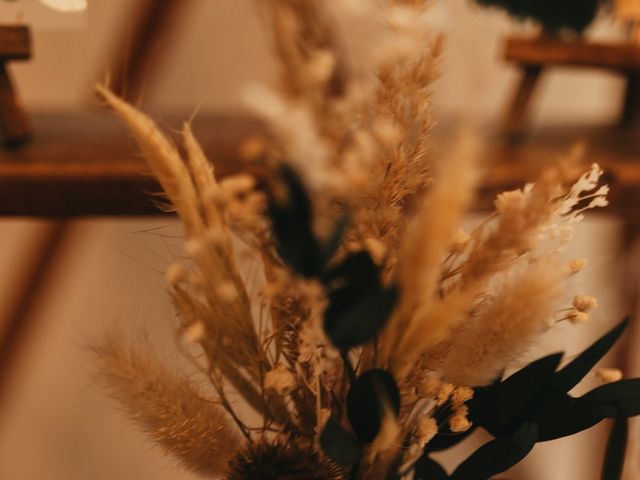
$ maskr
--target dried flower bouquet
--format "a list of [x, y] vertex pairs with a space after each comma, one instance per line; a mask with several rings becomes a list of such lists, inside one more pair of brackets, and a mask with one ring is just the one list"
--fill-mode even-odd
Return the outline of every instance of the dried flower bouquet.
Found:
[[[583, 268], [584, 260], [562, 263], [557, 256], [585, 210], [606, 205], [607, 187], [598, 184], [601, 171], [596, 164], [580, 177], [578, 155], [571, 155], [526, 187], [497, 196], [495, 213], [469, 234], [459, 229], [461, 219], [470, 207], [479, 176], [477, 141], [464, 134], [441, 161], [430, 150], [430, 85], [436, 76], [442, 41], [428, 29], [428, 7], [423, 0], [386, 0], [382, 11], [389, 34], [372, 73], [359, 72], [347, 59], [334, 30], [328, 7], [343, 4], [321, 0], [259, 0], [280, 66], [279, 89], [253, 88], [246, 97], [270, 129], [268, 139], [250, 138], [241, 150], [266, 172], [258, 178], [247, 174], [218, 179], [187, 124], [183, 132], [184, 148], [178, 150], [148, 118], [101, 86], [99, 92], [128, 125], [184, 225], [186, 259], [170, 267], [167, 276], [180, 323], [180, 345], [212, 387], [205, 392], [161, 362], [149, 347], [121, 336], [109, 336], [95, 347], [103, 376], [131, 419], [188, 469], [204, 476], [232, 479], [487, 479], [519, 462], [538, 442], [571, 435], [608, 418], [616, 418], [602, 478], [619, 478], [626, 437], [626, 418], [640, 413], [640, 382], [620, 379], [617, 370], [601, 371], [606, 384], [577, 399], [567, 393], [589, 372], [623, 332], [624, 321], [576, 358], [563, 364], [561, 354], [547, 356], [511, 374], [529, 345], [557, 322], [583, 323], [597, 300], [578, 294], [569, 308], [560, 309], [570, 278]], [[477, 427], [495, 436], [449, 474], [429, 455], [461, 442]], [[248, 261], [261, 268], [261, 284], [256, 288], [239, 265]]]

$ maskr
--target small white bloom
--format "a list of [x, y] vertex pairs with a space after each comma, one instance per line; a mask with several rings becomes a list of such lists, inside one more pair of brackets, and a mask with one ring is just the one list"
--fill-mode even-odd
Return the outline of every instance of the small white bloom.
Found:
[[265, 375], [264, 388], [268, 391], [273, 392], [279, 395], [284, 395], [291, 391], [295, 387], [296, 383], [295, 377], [289, 369], [283, 363], [278, 363], [274, 368]]
[[572, 260], [569, 264], [570, 274], [574, 275], [580, 272], [587, 264], [587, 260], [585, 259], [574, 259], [576, 260]]
[[424, 416], [418, 420], [415, 432], [415, 438], [417, 442], [421, 449], [437, 434], [438, 430], [437, 423], [434, 418], [428, 416]]
[[572, 309], [567, 316], [567, 318], [571, 323], [578, 324], [585, 323], [588, 321], [589, 317], [587, 313], [574, 309]]
[[596, 298], [590, 296], [576, 295], [573, 300], [573, 306], [577, 311], [587, 313], [591, 310], [598, 307], [598, 303]]

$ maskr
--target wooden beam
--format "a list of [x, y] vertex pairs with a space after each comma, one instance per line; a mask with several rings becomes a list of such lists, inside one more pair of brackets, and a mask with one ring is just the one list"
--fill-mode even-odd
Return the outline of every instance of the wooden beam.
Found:
[[185, 0], [144, 0], [132, 3], [134, 22], [123, 31], [119, 32], [118, 38], [121, 43], [116, 47], [111, 64], [111, 89], [127, 100], [137, 102], [142, 91], [145, 78], [151, 78], [152, 70], [157, 64], [156, 60], [162, 58], [161, 47], [166, 47], [168, 43], [166, 35], [171, 32], [171, 27], [176, 24], [181, 14], [192, 2]]

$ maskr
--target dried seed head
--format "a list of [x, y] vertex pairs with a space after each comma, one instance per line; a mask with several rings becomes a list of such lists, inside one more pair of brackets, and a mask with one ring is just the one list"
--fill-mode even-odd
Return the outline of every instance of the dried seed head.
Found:
[[299, 443], [290, 439], [286, 442], [268, 443], [264, 442], [250, 445], [230, 462], [230, 467], [226, 480], [274, 480], [278, 479], [321, 480], [341, 480], [345, 479], [340, 468], [319, 452], [312, 443]]

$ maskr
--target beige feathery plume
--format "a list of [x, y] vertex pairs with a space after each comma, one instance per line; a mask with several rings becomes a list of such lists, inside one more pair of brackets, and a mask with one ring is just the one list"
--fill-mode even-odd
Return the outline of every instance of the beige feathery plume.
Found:
[[155, 355], [147, 349], [119, 336], [110, 336], [95, 348], [101, 375], [112, 394], [121, 404], [126, 415], [151, 437], [163, 450], [177, 458], [184, 467], [198, 474], [209, 476], [217, 476], [224, 473], [231, 458], [241, 447], [241, 441], [223, 409], [199, 395], [191, 384], [183, 377], [167, 369]]
[[138, 111], [132, 106], [118, 97], [105, 86], [99, 85], [95, 88], [99, 95], [103, 97], [125, 122], [133, 134], [144, 156], [154, 175], [159, 181], [181, 217], [188, 232], [193, 233], [200, 231], [203, 227], [197, 207], [199, 202], [188, 171], [177, 150], [161, 132], [152, 119]]
[[440, 300], [438, 291], [443, 261], [448, 251], [462, 217], [471, 202], [478, 177], [477, 159], [479, 146], [477, 140], [469, 134], [461, 136], [454, 151], [427, 195], [408, 229], [406, 239], [401, 251], [398, 269], [398, 283], [402, 292], [399, 304], [380, 340], [381, 359], [383, 364], [391, 367], [397, 373], [414, 362], [417, 356], [442, 338], [445, 333], [457, 323], [457, 318], [468, 305], [470, 294], [451, 294], [449, 299]]
[[[356, 204], [356, 212], [351, 240], [360, 241], [370, 238], [380, 241], [389, 253], [385, 260], [385, 279], [389, 280], [393, 274], [407, 221], [406, 209], [416, 195], [423, 192], [428, 183], [431, 164], [428, 153], [431, 145], [429, 133], [433, 124], [431, 101], [432, 84], [438, 75], [438, 65], [442, 50], [441, 38], [432, 35], [431, 29], [420, 23], [425, 17], [425, 8], [422, 1], [409, 2], [389, 1], [385, 24], [392, 32], [390, 44], [381, 46], [386, 53], [378, 64], [370, 102], [365, 105], [366, 111], [364, 115], [373, 126], [371, 134], [376, 144], [371, 165], [367, 167], [368, 181], [360, 202]], [[418, 21], [397, 23], [392, 20], [400, 14]]]
[[562, 292], [562, 287], [568, 276], [567, 268], [555, 258], [547, 258], [505, 278], [492, 299], [451, 338], [452, 343], [448, 355], [443, 364], [442, 371], [446, 380], [460, 386], [476, 386], [485, 385], [495, 380], [502, 370], [526, 351], [532, 340], [549, 328], [557, 306], [558, 299]]
[[[201, 321], [205, 328], [200, 342], [208, 357], [211, 368], [215, 370], [221, 369], [239, 391], [256, 409], [264, 403], [255, 399], [260, 395], [254, 390], [260, 383], [262, 372], [269, 369], [268, 361], [262, 349], [254, 326], [249, 297], [237, 265], [229, 228], [226, 223], [224, 206], [212, 200], [220, 188], [204, 155], [188, 126], [183, 130], [187, 160], [183, 160], [176, 149], [150, 118], [116, 96], [104, 86], [98, 86], [97, 91], [121, 117], [130, 128], [146, 160], [183, 220], [187, 237], [186, 252], [192, 263], [192, 272], [174, 279], [173, 288], [176, 307], [183, 319], [192, 319], [185, 326]], [[237, 369], [243, 369], [249, 378], [244, 377]]]

